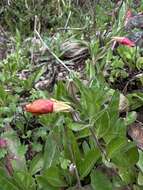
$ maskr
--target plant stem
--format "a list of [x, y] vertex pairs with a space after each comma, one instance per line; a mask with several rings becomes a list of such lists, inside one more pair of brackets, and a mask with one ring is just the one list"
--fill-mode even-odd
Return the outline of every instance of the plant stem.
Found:
[[34, 32], [35, 32], [35, 33], [38, 37], [43, 45], [54, 58], [62, 65], [66, 68], [69, 73], [71, 73], [71, 70], [65, 65], [63, 61], [60, 60], [54, 52], [52, 52], [45, 42], [44, 42], [39, 33], [36, 28]]
[[67, 30], [68, 25], [71, 15], [71, 10], [68, 15], [68, 17], [66, 23], [64, 27], [65, 31]]

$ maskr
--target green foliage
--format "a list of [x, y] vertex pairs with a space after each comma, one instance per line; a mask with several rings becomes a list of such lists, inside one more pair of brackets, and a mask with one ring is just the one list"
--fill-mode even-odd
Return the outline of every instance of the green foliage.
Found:
[[[62, 115], [58, 114], [57, 115], [53, 114], [50, 116], [42, 116], [39, 120], [41, 123], [47, 130], [42, 127], [34, 132], [33, 138], [30, 131], [26, 133], [28, 135], [22, 138], [32, 138], [32, 141], [37, 147], [39, 143], [37, 141], [38, 137], [41, 137], [45, 143], [44, 149], [33, 149], [40, 153], [30, 161], [29, 160], [27, 169], [21, 173], [21, 167], [18, 167], [18, 161], [15, 168], [16, 172], [14, 178], [21, 180], [27, 178], [27, 174], [23, 173], [29, 171], [28, 175], [36, 175], [36, 180], [38, 183], [39, 188], [45, 188], [46, 186], [52, 189], [55, 189], [59, 187], [67, 187], [75, 182], [76, 178], [70, 174], [70, 165], [74, 163], [77, 168], [78, 174], [81, 180], [83, 180], [89, 175], [96, 165], [97, 165], [105, 159], [107, 163], [113, 164], [119, 171], [118, 175], [122, 178], [123, 182], [127, 183], [127, 184], [136, 179], [136, 173], [132, 173], [131, 167], [135, 171], [135, 165], [138, 161], [138, 152], [134, 144], [128, 141], [126, 135], [126, 126], [124, 121], [119, 116], [118, 110], [119, 104], [119, 93], [115, 92], [111, 93], [110, 90], [103, 81], [96, 79], [91, 80], [89, 87], [83, 84], [84, 83], [75, 77], [74, 82], [77, 87], [78, 92], [80, 96], [80, 100], [79, 104], [74, 104], [74, 101], [72, 102], [75, 110], [77, 110], [82, 121], [78, 123], [72, 119], [71, 115], [67, 114]], [[26, 152], [26, 146], [20, 145], [16, 139], [12, 139], [12, 143], [13, 145], [11, 151], [21, 159]], [[61, 91], [59, 94], [59, 86], [64, 90], [62, 98], [66, 100], [67, 96], [65, 85], [60, 83], [56, 88], [56, 98], [61, 98]], [[106, 182], [106, 179], [99, 173], [100, 180], [94, 181], [93, 174], [91, 176], [93, 189], [94, 187], [103, 188], [96, 182], [102, 180], [110, 186], [111, 182]], [[32, 179], [25, 184], [25, 189], [31, 188], [35, 188], [34, 178], [29, 176], [28, 179]], [[85, 133], [87, 144], [82, 139], [81, 133]], [[10, 140], [9, 132], [2, 135]], [[125, 175], [125, 171], [129, 171], [129, 173]], [[135, 120], [131, 120], [130, 123], [134, 121]], [[16, 182], [16, 188], [18, 185]]]
[[106, 178], [108, 177], [101, 172], [99, 171], [93, 171], [91, 174], [91, 185], [93, 189], [94, 190], [98, 189], [101, 190], [111, 190], [113, 189], [112, 184], [108, 178]]
[[47, 136], [46, 145], [45, 143], [44, 158], [44, 164], [43, 166], [44, 170], [45, 170], [53, 166], [54, 164], [54, 163], [58, 157], [56, 156], [60, 155], [58, 153], [56, 140], [55, 142], [54, 137], [51, 131], [48, 136]]
[[67, 186], [66, 183], [63, 178], [62, 175], [61, 170], [60, 172], [59, 168], [55, 167], [50, 167], [49, 169], [45, 170], [43, 174], [41, 176], [37, 176], [38, 179], [41, 180], [39, 179], [44, 179], [49, 184], [52, 186], [57, 187], [63, 187]]
[[[1, 7], [0, 9], [1, 19], [0, 23], [13, 33], [14, 37], [12, 38], [13, 46], [12, 52], [8, 54], [6, 58], [0, 62], [0, 121], [1, 137], [7, 141], [7, 147], [1, 148], [0, 153], [0, 189], [7, 190], [42, 190], [79, 189], [80, 183], [87, 185], [83, 189], [107, 190], [122, 189], [128, 185], [135, 190], [143, 189], [143, 154], [132, 141], [127, 138], [127, 130], [128, 126], [136, 121], [137, 117], [136, 109], [143, 105], [143, 96], [141, 92], [127, 93], [130, 108], [122, 116], [119, 110], [120, 98], [120, 92], [111, 88], [109, 83], [115, 83], [119, 79], [127, 79], [132, 71], [141, 72], [143, 61], [139, 49], [135, 47], [131, 48], [120, 46], [111, 51], [112, 40], [109, 37], [119, 34], [123, 35], [123, 18], [128, 7], [126, 2], [122, 2], [120, 6], [111, 1], [103, 0], [95, 5], [95, 1], [91, 1], [85, 5], [82, 1], [67, 1], [63, 0], [55, 1], [40, 1], [12, 0], [8, 6], [5, 1], [0, 2]], [[46, 62], [44, 66], [38, 67], [39, 62], [34, 65], [31, 61], [31, 49], [26, 47], [25, 37], [33, 36], [34, 22], [36, 14], [38, 17], [38, 21], [44, 36], [45, 41], [53, 52], [59, 57], [61, 56], [60, 48], [60, 44], [68, 39], [86, 40], [89, 47], [90, 56], [86, 63], [86, 69], [78, 73], [78, 78], [75, 72], [66, 77], [68, 83], [60, 81], [56, 83], [53, 91], [49, 93], [48, 89], [38, 91], [34, 84], [41, 79], [50, 63]], [[73, 109], [72, 113], [54, 113], [47, 115], [33, 116], [29, 113], [26, 113], [23, 107], [24, 103], [40, 98], [52, 98], [59, 100], [70, 102]], [[131, 83], [134, 79], [143, 84], [142, 74], [132, 78]], [[28, 70], [28, 76], [25, 78], [19, 77], [21, 73]], [[103, 75], [103, 68], [107, 73], [107, 84]], [[69, 87], [72, 83], [74, 89], [71, 94]], [[77, 64], [72, 60], [69, 67]], [[63, 69], [60, 64], [58, 72]], [[113, 23], [113, 27], [111, 30], [111, 23]]]
[[82, 180], [83, 178], [84, 180], [84, 176], [85, 177], [90, 173], [92, 168], [93, 168], [97, 161], [100, 157], [100, 153], [98, 149], [96, 148], [97, 149], [92, 149], [88, 151], [85, 155], [83, 159], [79, 164], [79, 172]]

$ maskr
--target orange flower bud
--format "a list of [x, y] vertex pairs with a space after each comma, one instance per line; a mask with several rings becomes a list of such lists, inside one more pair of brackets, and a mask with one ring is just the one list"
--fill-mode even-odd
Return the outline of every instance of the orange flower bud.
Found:
[[31, 113], [35, 115], [48, 114], [48, 113], [57, 112], [67, 112], [71, 110], [71, 106], [67, 105], [69, 104], [61, 101], [59, 101], [52, 99], [38, 99], [31, 103], [26, 105], [25, 108], [26, 111]]

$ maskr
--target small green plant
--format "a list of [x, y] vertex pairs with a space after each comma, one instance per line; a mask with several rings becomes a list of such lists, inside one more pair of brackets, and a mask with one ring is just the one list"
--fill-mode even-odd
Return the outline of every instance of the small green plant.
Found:
[[[55, 97], [61, 99], [61, 95], [63, 94], [62, 98], [69, 100], [73, 106], [74, 110], [78, 113], [79, 121], [74, 120], [69, 113], [61, 114], [56, 114], [41, 116], [37, 116], [37, 120], [41, 123], [41, 127], [37, 129], [35, 128], [33, 132], [29, 130], [30, 125], [28, 124], [26, 131], [27, 136], [21, 138], [31, 140], [32, 149], [35, 153], [36, 157], [27, 161], [23, 158], [23, 163], [26, 162], [26, 168], [18, 168], [14, 164], [13, 166], [15, 160], [12, 161], [12, 165], [14, 172], [12, 176], [8, 178], [6, 174], [1, 174], [6, 177], [0, 178], [0, 184], [2, 187], [5, 180], [6, 184], [5, 189], [9, 188], [22, 189], [19, 184], [23, 184], [24, 189], [43, 189], [47, 187], [58, 190], [60, 188], [72, 186], [78, 184], [79, 188], [81, 187], [81, 183], [85, 178], [89, 178], [91, 173], [91, 187], [96, 187], [103, 188], [106, 183], [112, 190], [118, 187], [122, 187], [136, 180], [138, 174], [135, 166], [139, 159], [138, 151], [134, 143], [133, 143], [127, 139], [126, 134], [127, 127], [123, 119], [119, 117], [119, 93], [115, 92], [109, 93], [110, 88], [107, 88], [105, 84], [98, 80], [91, 80], [89, 86], [85, 86], [79, 79], [74, 79], [74, 84], [77, 89], [76, 93], [79, 94], [80, 102], [77, 103], [78, 99], [72, 100], [71, 101], [65, 86], [58, 85], [55, 92]], [[106, 168], [111, 169], [117, 174], [109, 178], [100, 171], [95, 168], [101, 165]], [[18, 147], [15, 149], [19, 152], [16, 156], [19, 158], [19, 153], [24, 155], [25, 151], [29, 151], [27, 146], [18, 143], [12, 140], [13, 144]], [[42, 138], [42, 142], [45, 144], [44, 149], [40, 149], [41, 143], [37, 142], [39, 138]], [[3, 138], [7, 138], [8, 132], [3, 133]], [[94, 180], [96, 175], [100, 182], [99, 184]], [[29, 178], [27, 184], [25, 184], [25, 178]], [[12, 153], [16, 154], [13, 148]], [[112, 184], [110, 180], [115, 181]], [[4, 172], [2, 168], [0, 172]], [[105, 180], [105, 184], [101, 182]], [[14, 169], [15, 166], [18, 169]], [[32, 177], [34, 174], [35, 178]], [[125, 176], [125, 171], [127, 172]]]
[[[128, 31], [123, 31], [124, 25], [124, 17], [129, 6], [132, 0], [115, 2], [107, 0], [95, 1], [91, 0], [87, 2], [82, 0], [74, 1], [69, 0], [49, 1], [42, 0], [40, 1], [12, 0], [10, 1], [1, 1], [0, 13], [2, 18], [0, 22], [5, 29], [11, 31], [10, 35], [14, 35], [10, 41], [12, 46], [11, 51], [4, 60], [0, 60], [0, 128], [1, 132], [0, 143], [0, 189], [7, 190], [103, 190], [127, 189], [140, 190], [143, 188], [143, 169], [142, 162], [143, 160], [142, 145], [133, 141], [127, 137], [128, 127], [136, 122], [142, 124], [138, 121], [139, 115], [136, 111], [143, 106], [143, 94], [140, 90], [128, 93], [128, 87], [132, 82], [136, 88], [139, 84], [143, 84], [142, 69], [143, 62], [140, 48], [136, 47], [127, 47], [120, 45], [114, 47], [111, 36], [122, 35]], [[66, 106], [70, 106], [70, 112], [62, 112], [54, 113], [52, 105], [49, 112], [46, 104], [46, 110], [41, 101], [39, 107], [32, 112], [27, 105], [32, 105], [28, 102], [34, 102], [38, 99], [45, 99], [62, 102], [67, 102]], [[41, 90], [35, 84], [39, 81], [43, 83], [52, 78], [50, 72], [54, 75], [52, 83], [53, 91], [50, 90], [48, 85]], [[123, 91], [126, 95], [126, 97], [116, 89], [112, 90], [111, 86], [122, 80], [126, 82]], [[125, 110], [121, 109], [121, 95], [125, 100]], [[44, 40], [52, 54], [45, 47], [40, 44]], [[62, 81], [57, 81], [63, 73]], [[3, 38], [0, 33], [0, 45]], [[64, 63], [69, 69], [65, 71]], [[37, 33], [35, 33], [34, 27], [36, 27]], [[35, 19], [37, 15], [37, 24]], [[53, 53], [57, 55], [52, 57]], [[42, 112], [38, 113], [41, 108]], [[60, 64], [58, 59], [61, 59]]]

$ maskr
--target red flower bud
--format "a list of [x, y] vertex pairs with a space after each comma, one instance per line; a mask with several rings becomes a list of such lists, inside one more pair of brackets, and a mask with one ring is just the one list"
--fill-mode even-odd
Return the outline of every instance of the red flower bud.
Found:
[[49, 100], [39, 99], [37, 100], [36, 100], [32, 103], [28, 104], [25, 106], [25, 110], [28, 112], [30, 112], [36, 115], [44, 114], [48, 113], [52, 113], [53, 111], [53, 101]]
[[125, 19], [128, 19], [132, 17], [133, 15], [130, 9], [127, 10], [129, 11], [127, 11]]
[[31, 112], [32, 114], [37, 115], [46, 114], [54, 112], [66, 112], [71, 110], [71, 108], [67, 103], [60, 101], [59, 101], [52, 99], [49, 100], [45, 99], [38, 99], [31, 103], [26, 105], [25, 108], [25, 109], [27, 112]]
[[134, 16], [129, 8], [125, 16], [125, 18], [124, 26], [126, 26], [130, 18], [132, 18]]
[[116, 41], [120, 44], [130, 47], [136, 46], [135, 45], [135, 43], [126, 37], [113, 37], [112, 39]]
[[7, 141], [6, 140], [1, 138], [0, 141], [0, 148], [6, 148], [7, 146]]

